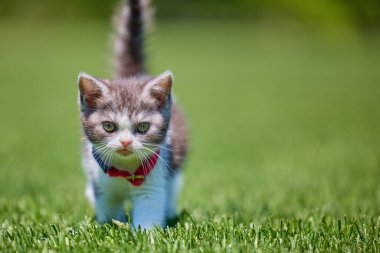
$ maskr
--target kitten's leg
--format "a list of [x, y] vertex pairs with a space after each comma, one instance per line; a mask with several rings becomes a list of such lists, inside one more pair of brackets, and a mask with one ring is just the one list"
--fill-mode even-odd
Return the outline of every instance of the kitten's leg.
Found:
[[181, 170], [177, 170], [174, 172], [172, 172], [168, 179], [167, 206], [167, 218], [169, 219], [173, 219], [177, 217], [177, 201], [178, 195], [181, 189], [182, 181], [182, 172]]
[[151, 180], [145, 182], [140, 186], [135, 188], [131, 194], [133, 207], [132, 214], [132, 222], [134, 227], [136, 228], [139, 226], [143, 229], [149, 229], [157, 225], [158, 225], [164, 228], [166, 219], [165, 218], [166, 210], [167, 188], [167, 181], [165, 176], [161, 172], [157, 173], [153, 173]]
[[123, 206], [124, 204], [124, 200], [119, 198], [117, 199], [111, 196], [106, 196], [104, 195], [100, 197], [96, 197], [95, 203], [96, 215], [98, 222], [103, 223], [109, 222], [113, 219], [120, 221], [126, 221], [126, 218]]
[[156, 225], [160, 225], [161, 227], [165, 227], [165, 207], [166, 191], [163, 189], [152, 189], [151, 191], [136, 195], [132, 197], [133, 204], [132, 217], [132, 222], [134, 227], [136, 228], [139, 226], [143, 229], [150, 229]]
[[124, 196], [117, 194], [106, 188], [102, 189], [102, 188], [98, 186], [94, 186], [95, 205], [95, 209], [96, 215], [98, 222], [103, 223], [109, 222], [113, 219], [120, 221], [126, 221], [126, 218], [124, 208]]

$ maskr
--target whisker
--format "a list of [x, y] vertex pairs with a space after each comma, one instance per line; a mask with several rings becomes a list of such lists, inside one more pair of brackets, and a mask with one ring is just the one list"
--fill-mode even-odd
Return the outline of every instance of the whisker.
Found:
[[143, 173], [144, 171], [144, 166], [142, 161], [138, 150], [136, 149], [135, 148], [135, 153], [140, 162], [140, 163], [143, 168]]
[[[166, 159], [162, 158], [158, 153], [157, 155], [160, 160], [161, 158], [161, 160], [164, 164], [165, 168], [166, 167], [173, 172], [176, 173], [176, 171], [170, 166], [169, 165], [165, 160]], [[143, 148], [152, 153], [157, 153], [152, 150], [143, 146]]]
[[165, 149], [169, 151], [172, 151], [173, 153], [173, 150], [162, 145], [158, 145], [150, 143], [141, 143], [144, 145], [152, 146], [161, 148]]

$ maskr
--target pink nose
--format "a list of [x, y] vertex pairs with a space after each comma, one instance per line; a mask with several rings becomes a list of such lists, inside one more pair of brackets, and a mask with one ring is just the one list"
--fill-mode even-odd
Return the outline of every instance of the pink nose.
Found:
[[127, 148], [132, 142], [132, 141], [128, 139], [126, 140], [120, 140], [120, 142], [124, 148]]

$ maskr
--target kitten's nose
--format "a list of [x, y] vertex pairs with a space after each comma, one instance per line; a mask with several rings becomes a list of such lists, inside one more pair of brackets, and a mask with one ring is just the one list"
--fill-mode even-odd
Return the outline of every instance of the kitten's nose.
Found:
[[123, 139], [121, 140], [120, 141], [120, 142], [124, 148], [126, 148], [133, 142], [129, 139]]

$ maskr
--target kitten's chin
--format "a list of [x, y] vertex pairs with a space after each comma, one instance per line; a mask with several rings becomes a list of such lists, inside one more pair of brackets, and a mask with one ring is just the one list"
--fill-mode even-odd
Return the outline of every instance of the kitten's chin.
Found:
[[121, 170], [126, 170], [132, 172], [140, 166], [141, 162], [141, 161], [136, 154], [132, 151], [130, 153], [126, 154], [120, 154], [117, 152], [114, 153], [116, 154], [114, 157], [112, 161], [113, 166], [114, 166]]
[[128, 152], [115, 152], [117, 156], [120, 160], [129, 160], [135, 158], [135, 156], [134, 152], [130, 151]]

